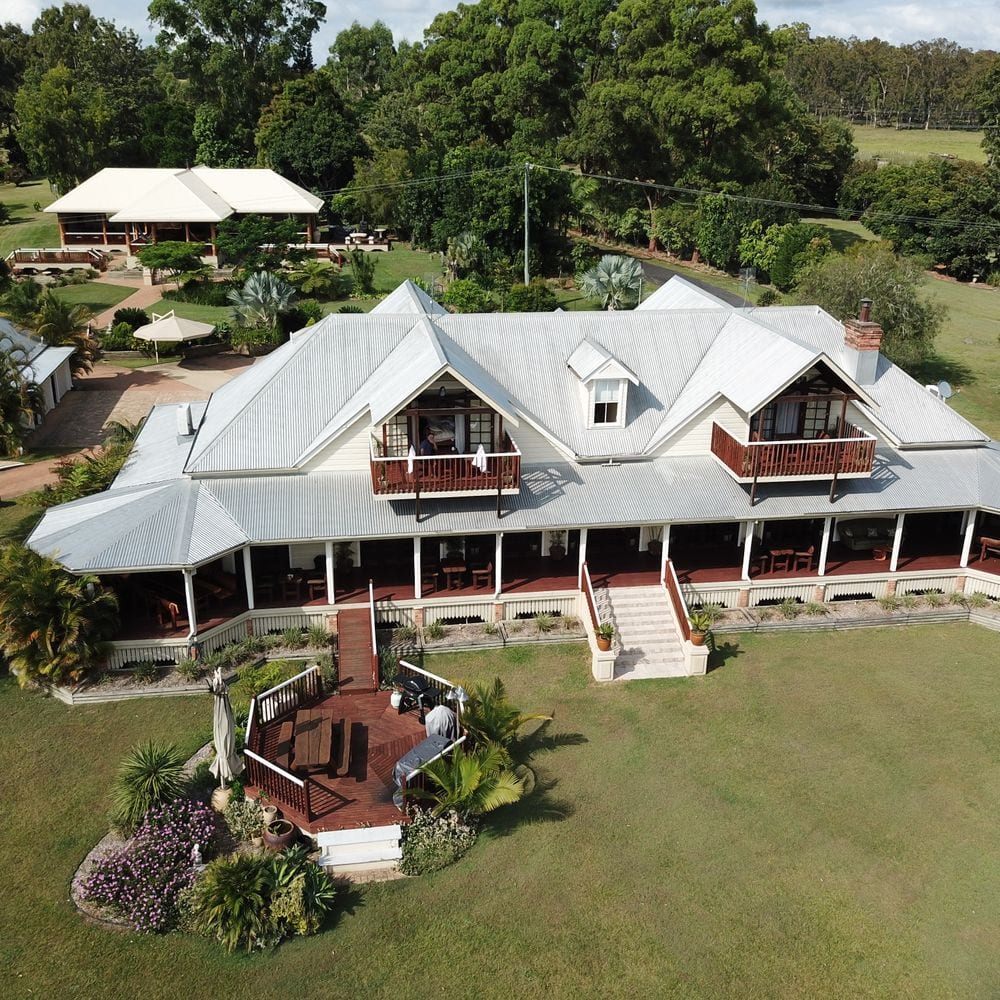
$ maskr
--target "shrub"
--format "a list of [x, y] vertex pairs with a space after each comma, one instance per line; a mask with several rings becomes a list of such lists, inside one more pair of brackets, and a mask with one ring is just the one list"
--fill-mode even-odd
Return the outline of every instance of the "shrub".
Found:
[[359, 307], [351, 305], [343, 305], [336, 311], [341, 314], [364, 314], [365, 311]]
[[143, 349], [147, 346], [145, 342], [136, 340], [133, 336], [133, 327], [124, 322], [114, 323], [111, 329], [100, 335], [100, 344], [102, 349], [114, 351], [138, 351]]
[[137, 661], [131, 672], [134, 680], [142, 684], [147, 684], [154, 683], [159, 678], [159, 668], [153, 661]]
[[134, 830], [151, 809], [177, 799], [184, 793], [187, 783], [183, 773], [185, 757], [177, 746], [150, 740], [132, 747], [126, 753], [120, 765], [112, 793], [115, 824], [126, 833]]
[[822, 616], [830, 613], [830, 609], [826, 604], [819, 602], [809, 602], [805, 604], [803, 611], [806, 615], [815, 616]]
[[4, 225], [10, 222], [11, 217], [10, 208], [6, 203], [0, 202], [0, 225]]
[[117, 310], [113, 316], [113, 323], [115, 326], [122, 325], [127, 325], [131, 333], [150, 322], [150, 316], [142, 309], [134, 307], [124, 307]]
[[329, 652], [318, 655], [316, 662], [320, 669], [320, 674], [325, 690], [330, 691], [337, 685], [339, 678], [336, 663], [332, 653]]
[[307, 642], [310, 647], [318, 649], [329, 649], [332, 643], [333, 637], [323, 626], [312, 626], [306, 631]]
[[370, 296], [375, 293], [374, 278], [376, 263], [376, 255], [362, 250], [352, 250], [349, 255], [350, 265], [353, 282], [353, 289], [355, 294], [361, 297]]
[[988, 607], [990, 602], [988, 597], [985, 594], [978, 592], [968, 595], [967, 602], [968, 607], [976, 609], [982, 609]]
[[266, 663], [248, 665], [239, 669], [238, 680], [231, 686], [230, 693], [234, 704], [247, 705], [252, 698], [300, 672], [300, 665], [278, 660]]
[[400, 871], [407, 875], [419, 875], [437, 871], [457, 861], [472, 847], [477, 838], [477, 829], [473, 823], [462, 820], [456, 812], [449, 811], [437, 817], [423, 811], [416, 814], [410, 824], [404, 827], [402, 837], [402, 858], [400, 862]]
[[493, 622], [485, 622], [482, 627], [483, 633], [488, 636], [493, 636], [497, 635], [499, 630], [497, 624]]
[[883, 611], [890, 612], [896, 612], [902, 605], [901, 598], [895, 595], [888, 595], [878, 600], [878, 602]]
[[248, 327], [236, 326], [230, 330], [230, 341], [234, 347], [242, 347], [252, 354], [263, 351], [268, 348], [279, 345], [282, 341], [282, 333], [271, 327]]
[[947, 603], [947, 598], [943, 593], [936, 591], [929, 591], [922, 596], [924, 600], [931, 608], [939, 608], [943, 606]]
[[509, 312], [553, 312], [558, 305], [558, 300], [555, 294], [542, 279], [535, 278], [527, 285], [520, 283], [514, 284], [506, 298], [505, 309]]
[[900, 596], [900, 606], [907, 610], [913, 610], [918, 606], [919, 602], [917, 595], [910, 593]]
[[764, 288], [761, 292], [757, 300], [757, 305], [761, 307], [766, 307], [780, 304], [782, 300], [782, 295], [777, 289], [771, 288]]
[[418, 639], [419, 633], [417, 628], [413, 626], [402, 626], [393, 630], [393, 641], [399, 643], [410, 643], [414, 642]]
[[563, 628], [568, 631], [577, 630], [580, 626], [580, 620], [578, 617], [571, 615], [566, 615], [561, 618]]
[[182, 677], [186, 682], [192, 683], [203, 678], [209, 669], [215, 669], [209, 667], [206, 660], [185, 658], [178, 663], [176, 668], [178, 675]]
[[303, 629], [294, 627], [284, 630], [281, 634], [281, 644], [288, 649], [299, 649], [305, 647], [308, 641], [308, 637]]
[[425, 627], [424, 633], [427, 638], [433, 641], [442, 639], [447, 633], [446, 627], [439, 621], [434, 621]]
[[279, 855], [251, 854], [220, 858], [210, 864], [186, 901], [190, 914], [190, 924], [200, 933], [218, 941], [230, 952], [242, 947], [246, 951], [276, 945], [285, 937], [315, 933], [334, 900], [336, 890], [325, 872], [309, 860], [305, 849], [299, 846]]
[[542, 634], [550, 632], [555, 628], [556, 620], [551, 614], [541, 613], [534, 616], [534, 623], [537, 631]]
[[170, 300], [212, 306], [229, 306], [228, 292], [234, 286], [227, 282], [205, 282], [203, 283], [193, 283], [179, 289], [164, 291], [162, 298]]
[[224, 819], [231, 833], [237, 841], [246, 842], [261, 835], [263, 823], [263, 811], [258, 801], [244, 797], [239, 799], [234, 796], [230, 800], [224, 812]]
[[784, 619], [793, 620], [799, 616], [804, 610], [803, 606], [800, 602], [793, 598], [787, 598], [778, 605], [779, 612]]
[[205, 857], [209, 857], [215, 846], [217, 831], [214, 814], [206, 804], [187, 799], [180, 799], [152, 807], [132, 839], [125, 847], [106, 856], [98, 862], [80, 888], [82, 898], [106, 907], [125, 918], [138, 931], [146, 933], [167, 931], [176, 924], [178, 896], [193, 884], [196, 874], [192, 864], [192, 850], [196, 843]]
[[442, 298], [443, 303], [459, 313], [480, 313], [489, 312], [493, 306], [489, 293], [472, 278], [459, 278], [450, 283]]

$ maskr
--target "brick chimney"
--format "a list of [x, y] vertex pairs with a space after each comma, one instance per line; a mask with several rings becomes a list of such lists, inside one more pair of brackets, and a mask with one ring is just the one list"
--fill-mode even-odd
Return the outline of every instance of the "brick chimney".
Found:
[[862, 299], [858, 318], [849, 318], [844, 321], [844, 352], [847, 371], [854, 376], [859, 385], [872, 385], [876, 378], [880, 347], [883, 334], [881, 326], [870, 319], [871, 299]]

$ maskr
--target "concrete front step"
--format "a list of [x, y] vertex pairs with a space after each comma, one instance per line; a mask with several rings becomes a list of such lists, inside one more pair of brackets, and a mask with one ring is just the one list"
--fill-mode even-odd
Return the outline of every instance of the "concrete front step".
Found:
[[389, 868], [394, 866], [402, 856], [400, 843], [401, 827], [394, 825], [337, 831], [323, 831], [316, 835], [317, 844], [322, 853], [318, 864], [335, 872], [347, 872]]
[[673, 612], [663, 588], [656, 586], [633, 588], [602, 588], [595, 596], [598, 609], [603, 618], [612, 621], [616, 629], [614, 648], [616, 653], [615, 679], [631, 679], [685, 676], [686, 670], [682, 647], [676, 634]]

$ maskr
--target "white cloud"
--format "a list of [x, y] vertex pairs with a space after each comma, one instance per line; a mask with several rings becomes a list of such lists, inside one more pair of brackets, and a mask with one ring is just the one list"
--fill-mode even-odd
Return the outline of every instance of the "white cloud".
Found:
[[0, 21], [17, 24], [27, 30], [41, 11], [41, 0], [5, 0], [0, 15]]

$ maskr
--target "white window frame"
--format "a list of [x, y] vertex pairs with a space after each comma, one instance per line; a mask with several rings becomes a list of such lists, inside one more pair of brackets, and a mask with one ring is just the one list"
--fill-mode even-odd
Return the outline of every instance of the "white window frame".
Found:
[[[588, 385], [588, 426], [594, 428], [616, 428], [624, 426], [627, 400], [628, 379], [596, 378], [590, 381]], [[613, 421], [605, 421], [599, 422], [595, 420], [595, 409], [598, 404], [597, 395], [598, 386], [602, 383], [617, 384], [616, 397], [617, 407], [617, 419]]]

